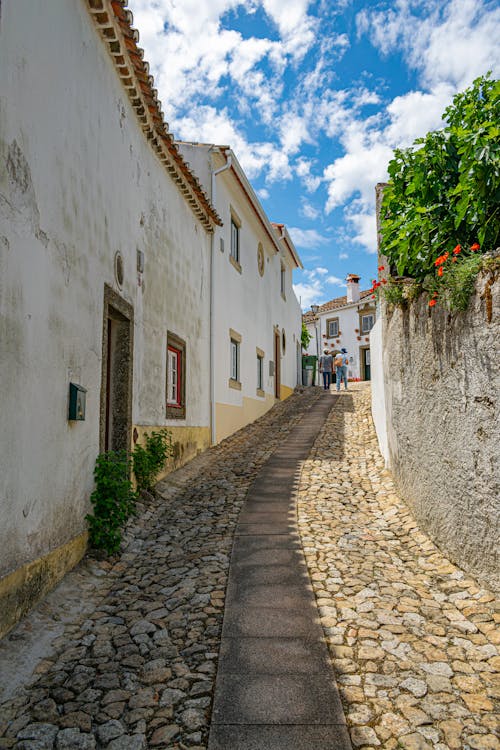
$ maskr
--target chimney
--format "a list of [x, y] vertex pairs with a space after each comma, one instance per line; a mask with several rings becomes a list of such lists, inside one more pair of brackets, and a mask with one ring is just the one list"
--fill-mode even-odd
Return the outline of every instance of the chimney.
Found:
[[359, 301], [360, 297], [360, 291], [359, 284], [360, 276], [353, 274], [349, 274], [347, 277], [347, 303], [355, 303]]

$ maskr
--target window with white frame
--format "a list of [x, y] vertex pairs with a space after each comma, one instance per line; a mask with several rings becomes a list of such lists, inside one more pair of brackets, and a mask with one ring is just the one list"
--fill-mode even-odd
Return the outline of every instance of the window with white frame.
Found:
[[230, 229], [231, 233], [230, 252], [231, 257], [238, 265], [240, 261], [240, 239], [239, 237], [240, 227], [234, 218], [232, 216]]
[[173, 333], [168, 332], [167, 337], [166, 398], [166, 414], [167, 418], [185, 418], [186, 413], [185, 392], [185, 355], [186, 349], [185, 342]]
[[361, 329], [362, 333], [369, 333], [372, 328], [374, 324], [374, 314], [361, 315]]
[[327, 334], [328, 338], [336, 338], [339, 334], [339, 318], [334, 318], [336, 319], [331, 319], [327, 320]]

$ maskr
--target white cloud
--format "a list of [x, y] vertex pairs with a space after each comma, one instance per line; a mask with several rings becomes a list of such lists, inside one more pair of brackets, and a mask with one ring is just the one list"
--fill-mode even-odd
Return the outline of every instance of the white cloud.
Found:
[[391, 9], [379, 11], [363, 10], [357, 16], [358, 34], [368, 34], [373, 44], [384, 54], [401, 50], [405, 56], [408, 64], [421, 75], [422, 85], [431, 88], [445, 82], [456, 90], [466, 88], [474, 78], [490, 70], [500, 72], [500, 48], [498, 41], [500, 34], [500, 8], [482, 0], [450, 0], [446, 3], [439, 0], [429, 0], [424, 6], [425, 14], [421, 13], [422, 4], [415, 4], [408, 0], [398, 0]]
[[256, 191], [259, 198], [264, 199], [262, 200], [267, 200], [270, 196], [269, 190], [265, 188], [261, 188]]
[[309, 309], [312, 303], [320, 303], [325, 300], [325, 296], [321, 286], [321, 282], [318, 280], [308, 283], [301, 282], [293, 284], [293, 288], [296, 296], [300, 301], [301, 306], [303, 310]]
[[327, 277], [326, 282], [327, 283], [331, 285], [340, 286], [344, 287], [346, 284], [345, 280], [335, 276], [332, 275]]
[[304, 197], [301, 200], [302, 203], [300, 211], [301, 215], [305, 218], [309, 219], [314, 220], [318, 219], [321, 214], [320, 210], [307, 201]]
[[349, 255], [347, 253], [341, 252], [338, 257], [339, 257], [339, 260], [344, 260], [349, 258]]
[[[289, 227], [288, 230], [291, 237], [295, 245], [300, 248], [308, 249], [312, 249], [328, 243], [330, 239], [322, 235], [316, 229], [303, 229], [295, 227]], [[317, 273], [327, 273], [327, 269], [317, 269]]]

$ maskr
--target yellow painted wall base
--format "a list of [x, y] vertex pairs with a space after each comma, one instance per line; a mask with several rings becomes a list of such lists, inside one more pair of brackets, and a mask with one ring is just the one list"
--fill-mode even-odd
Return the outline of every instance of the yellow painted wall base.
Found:
[[216, 439], [217, 443], [258, 418], [268, 411], [276, 402], [274, 395], [266, 394], [265, 398], [255, 399], [243, 397], [243, 402], [241, 406], [237, 406], [220, 403], [216, 403]]
[[167, 429], [172, 435], [172, 443], [174, 451], [173, 457], [167, 461], [165, 471], [159, 474], [157, 480], [159, 481], [172, 471], [182, 466], [201, 452], [207, 449], [210, 445], [210, 427], [162, 426], [144, 426], [136, 425], [132, 431], [136, 430], [138, 434], [137, 442], [143, 444], [144, 436], [154, 430]]
[[0, 579], [0, 639], [4, 636], [40, 599], [56, 586], [66, 573], [70, 571], [81, 559], [86, 551], [88, 533], [83, 533], [43, 557], [28, 563], [4, 577]]

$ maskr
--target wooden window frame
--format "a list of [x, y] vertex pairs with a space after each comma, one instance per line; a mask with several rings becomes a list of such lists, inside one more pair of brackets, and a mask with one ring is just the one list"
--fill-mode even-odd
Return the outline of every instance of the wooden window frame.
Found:
[[[171, 332], [167, 332], [166, 390], [165, 389], [166, 419], [186, 419], [186, 344], [184, 340]], [[169, 374], [170, 370], [169, 361], [169, 352], [176, 356], [177, 368], [177, 377], [176, 402], [169, 401]]]
[[[339, 334], [340, 326], [339, 317], [334, 317], [336, 318], [330, 318], [326, 320], [326, 328], [327, 338], [333, 339], [338, 338]], [[330, 334], [330, 324], [332, 323], [336, 323], [337, 325], [337, 332], [334, 334]]]
[[[375, 323], [375, 314], [372, 310], [371, 312], [366, 312], [360, 313], [360, 335], [365, 335], [369, 334], [373, 327]], [[363, 319], [369, 317], [373, 318], [372, 319], [372, 323], [369, 329], [365, 330], [363, 326]]]

